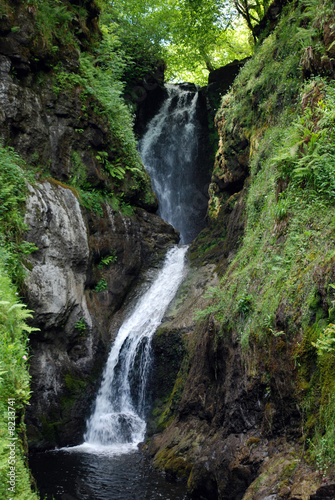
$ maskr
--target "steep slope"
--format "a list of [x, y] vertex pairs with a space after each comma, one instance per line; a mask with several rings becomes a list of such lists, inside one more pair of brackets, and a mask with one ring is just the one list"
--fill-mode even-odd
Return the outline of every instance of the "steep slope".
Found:
[[[200, 234], [190, 251], [191, 262], [197, 267], [214, 263], [221, 283], [207, 290], [207, 307], [198, 312], [198, 322], [186, 330], [179, 329], [180, 354], [184, 353], [174, 388], [153, 411], [161, 434], [153, 435], [149, 442], [149, 452], [154, 456], [154, 464], [173, 476], [182, 476], [187, 482], [191, 498], [229, 499], [300, 498], [334, 498], [334, 485], [328, 482], [333, 477], [334, 367], [333, 287], [334, 277], [334, 108], [334, 45], [335, 37], [333, 3], [314, 0], [289, 3], [284, 9], [278, 25], [260, 44], [253, 58], [244, 65], [231, 90], [224, 98], [216, 119], [220, 141], [210, 189], [209, 227]], [[195, 308], [191, 305], [185, 314], [189, 315]], [[177, 331], [171, 328], [173, 340]]]

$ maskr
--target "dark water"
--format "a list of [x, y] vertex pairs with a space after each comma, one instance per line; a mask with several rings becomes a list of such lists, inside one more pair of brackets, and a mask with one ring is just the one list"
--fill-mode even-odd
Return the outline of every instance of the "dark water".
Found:
[[70, 500], [186, 500], [186, 485], [179, 483], [171, 483], [165, 480], [164, 476], [152, 468], [148, 460], [141, 452], [137, 451], [112, 456], [108, 456], [79, 452], [67, 452], [62, 450], [35, 454], [30, 457], [30, 465], [42, 499]]

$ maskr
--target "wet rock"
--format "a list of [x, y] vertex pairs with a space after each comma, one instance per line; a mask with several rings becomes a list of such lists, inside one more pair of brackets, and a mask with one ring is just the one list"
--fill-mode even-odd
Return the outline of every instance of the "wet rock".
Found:
[[29, 238], [38, 248], [29, 258], [31, 269], [27, 271], [27, 277], [25, 281], [29, 303], [35, 312], [35, 321], [46, 328], [57, 327], [67, 321], [72, 311], [79, 308], [81, 315], [90, 326], [92, 322], [87, 308], [84, 291], [89, 255], [88, 238], [87, 231], [78, 201], [71, 190], [45, 182], [34, 187], [29, 186], [30, 195], [28, 199], [25, 223], [30, 227]]

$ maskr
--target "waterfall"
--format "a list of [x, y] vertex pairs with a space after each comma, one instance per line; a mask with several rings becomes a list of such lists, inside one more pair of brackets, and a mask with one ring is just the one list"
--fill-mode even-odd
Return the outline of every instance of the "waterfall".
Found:
[[[162, 268], [149, 288], [138, 301], [129, 317], [123, 323], [115, 339], [106, 364], [100, 389], [96, 398], [94, 411], [87, 423], [84, 447], [111, 448], [115, 451], [135, 446], [144, 439], [146, 428], [145, 417], [147, 407], [146, 388], [151, 362], [151, 340], [179, 286], [184, 276], [184, 262], [187, 248], [185, 245], [169, 249]], [[194, 168], [196, 163], [198, 143], [197, 101], [198, 93], [185, 90], [173, 85], [167, 87], [169, 95], [157, 115], [151, 122], [146, 133], [140, 143], [140, 151], [144, 165], [151, 177], [154, 189], [158, 197], [161, 216], [180, 231], [182, 244], [190, 242], [199, 230], [199, 208], [194, 203], [198, 194], [196, 186]]]
[[112, 445], [137, 444], [143, 440], [145, 435], [146, 386], [150, 364], [150, 342], [153, 335], [160, 323], [169, 304], [175, 295], [184, 275], [184, 259], [188, 247], [175, 247], [168, 251], [162, 268], [150, 287], [138, 301], [133, 311], [121, 326], [110, 352], [104, 372], [102, 383], [96, 399], [94, 411], [87, 424], [87, 431], [84, 437], [86, 445]]
[[204, 192], [204, 166], [198, 162], [199, 155], [198, 146], [201, 126], [198, 119], [198, 92], [186, 90], [179, 85], [166, 85], [168, 96], [155, 117], [151, 120], [144, 135], [139, 144], [139, 151], [145, 167], [151, 178], [153, 187], [159, 201], [159, 215], [165, 220], [174, 226], [181, 234], [181, 244], [190, 243], [202, 228], [207, 206], [207, 198]]

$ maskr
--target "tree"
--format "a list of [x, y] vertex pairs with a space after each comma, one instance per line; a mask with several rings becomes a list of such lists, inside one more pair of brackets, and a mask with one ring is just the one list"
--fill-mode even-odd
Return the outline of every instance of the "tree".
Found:
[[270, 0], [234, 0], [235, 7], [239, 14], [245, 19], [246, 23], [252, 34], [255, 42], [257, 38], [255, 34], [254, 28], [261, 20], [264, 16], [270, 4]]
[[134, 62], [133, 69], [145, 68], [151, 60], [163, 59], [167, 62], [168, 68], [167, 74], [170, 79], [185, 80], [189, 74], [192, 80], [202, 84], [206, 82], [208, 72], [229, 62], [236, 58], [242, 58], [251, 53], [250, 45], [244, 19], [240, 17], [232, 0], [154, 0], [113, 0], [106, 5], [103, 22], [114, 22], [118, 27], [118, 36], [127, 55], [131, 56]]

